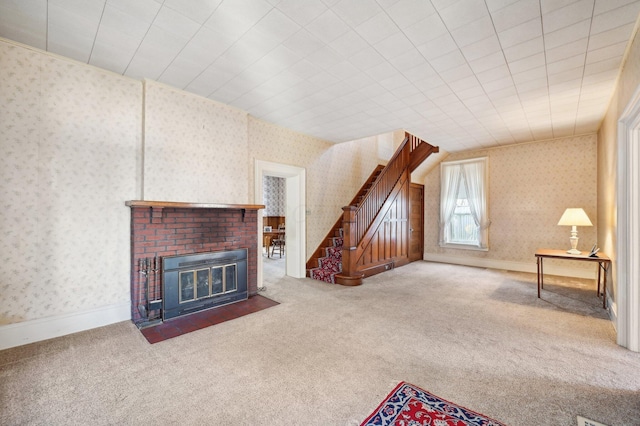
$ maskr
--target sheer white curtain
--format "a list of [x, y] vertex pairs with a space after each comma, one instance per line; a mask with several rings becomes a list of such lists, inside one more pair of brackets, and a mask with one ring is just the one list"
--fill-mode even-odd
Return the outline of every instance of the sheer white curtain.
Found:
[[462, 174], [467, 194], [470, 210], [475, 223], [479, 228], [479, 236], [478, 247], [483, 248], [487, 248], [487, 229], [490, 223], [487, 216], [487, 201], [485, 184], [486, 168], [486, 160], [482, 159], [478, 161], [466, 163], [461, 165]]
[[441, 192], [440, 215], [440, 228], [439, 241], [441, 245], [446, 243], [446, 237], [447, 229], [455, 210], [456, 206], [457, 196], [459, 189], [462, 174], [459, 165], [455, 164], [452, 165], [446, 164], [441, 165]]

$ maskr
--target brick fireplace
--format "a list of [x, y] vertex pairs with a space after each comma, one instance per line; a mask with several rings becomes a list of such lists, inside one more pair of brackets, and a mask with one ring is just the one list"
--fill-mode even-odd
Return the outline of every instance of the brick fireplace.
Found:
[[129, 201], [125, 204], [131, 208], [131, 313], [133, 322], [139, 326], [161, 318], [162, 300], [162, 263], [164, 257], [242, 249], [247, 249], [247, 290], [249, 296], [257, 294], [258, 231], [257, 226], [257, 212], [263, 205], [210, 204], [146, 201]]

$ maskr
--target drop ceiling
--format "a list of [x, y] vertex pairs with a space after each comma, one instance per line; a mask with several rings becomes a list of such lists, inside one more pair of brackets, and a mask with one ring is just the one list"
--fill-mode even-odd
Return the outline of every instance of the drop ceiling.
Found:
[[333, 142], [349, 141], [402, 128], [450, 152], [596, 132], [606, 111], [640, 11], [640, 1], [618, 0], [151, 0], [0, 0], [0, 36], [137, 79], [152, 79], [244, 110], [260, 119]]

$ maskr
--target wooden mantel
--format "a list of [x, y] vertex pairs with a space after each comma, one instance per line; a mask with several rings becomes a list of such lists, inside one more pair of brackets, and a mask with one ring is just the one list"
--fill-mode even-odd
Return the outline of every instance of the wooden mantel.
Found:
[[162, 213], [164, 208], [183, 209], [233, 209], [242, 211], [242, 220], [244, 221], [246, 210], [255, 210], [264, 209], [266, 205], [242, 204], [229, 204], [207, 203], [179, 202], [163, 201], [130, 200], [125, 202], [125, 205], [132, 208], [150, 208], [152, 213], [151, 216], [151, 220], [162, 221]]
[[206, 203], [178, 202], [162, 201], [131, 200], [125, 202], [125, 205], [129, 207], [140, 207], [163, 208], [193, 208], [216, 209], [232, 209], [253, 210], [264, 209], [266, 205], [242, 204], [228, 204]]

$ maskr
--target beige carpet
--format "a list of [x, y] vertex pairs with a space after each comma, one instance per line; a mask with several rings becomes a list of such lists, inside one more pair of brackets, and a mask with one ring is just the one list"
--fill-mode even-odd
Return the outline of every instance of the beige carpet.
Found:
[[292, 279], [282, 275], [283, 259], [265, 259], [266, 290], [263, 294], [282, 304], [269, 309], [153, 345], [129, 322], [123, 323], [0, 352], [0, 425], [173, 425], [358, 425], [400, 381], [405, 380], [441, 397], [511, 425], [575, 425], [577, 414], [610, 425], [640, 425], [640, 355], [616, 346], [614, 330], [595, 295], [595, 281], [548, 277], [541, 301], [536, 297], [536, 275], [423, 262], [418, 262], [365, 280], [364, 286], [350, 288], [307, 279]]

